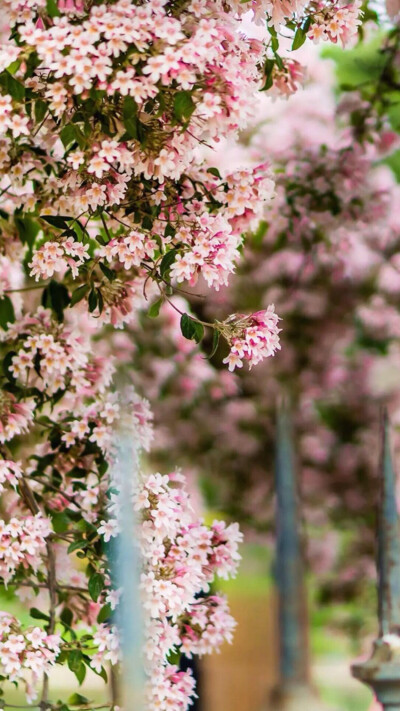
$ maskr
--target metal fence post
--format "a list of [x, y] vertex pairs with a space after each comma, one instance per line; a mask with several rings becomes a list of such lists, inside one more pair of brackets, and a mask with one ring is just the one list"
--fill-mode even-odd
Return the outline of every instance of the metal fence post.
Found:
[[390, 430], [388, 420], [385, 416], [382, 433], [382, 449], [380, 469], [381, 492], [378, 515], [377, 546], [378, 596], [379, 635], [374, 643], [372, 655], [366, 662], [354, 664], [352, 668], [353, 676], [367, 685], [374, 691], [378, 700], [386, 711], [400, 711], [400, 545], [400, 522], [396, 502], [396, 477], [390, 449]]
[[292, 428], [288, 411], [285, 406], [280, 406], [277, 418], [275, 478], [276, 490], [276, 551], [275, 572], [278, 594], [280, 653], [280, 680], [278, 686], [273, 690], [268, 708], [272, 711], [322, 711], [326, 708], [310, 682], [308, 644], [308, 619], [302, 546], [300, 528], [297, 482]]

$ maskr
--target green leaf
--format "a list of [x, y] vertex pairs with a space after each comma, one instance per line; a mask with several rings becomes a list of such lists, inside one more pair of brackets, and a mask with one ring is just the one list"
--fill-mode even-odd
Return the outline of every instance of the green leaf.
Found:
[[164, 277], [172, 265], [175, 260], [178, 250], [177, 248], [173, 248], [165, 254], [161, 262], [160, 267], [160, 271], [161, 277]]
[[46, 11], [48, 15], [52, 18], [58, 16], [61, 14], [58, 8], [58, 4], [57, 4], [56, 0], [46, 0]]
[[98, 306], [100, 315], [103, 311], [104, 307], [104, 301], [102, 293], [100, 289], [98, 288], [97, 287]]
[[68, 546], [67, 553], [69, 554], [77, 550], [78, 550], [82, 549], [86, 547], [88, 542], [84, 539], [81, 540], [75, 541], [74, 541]]
[[51, 225], [60, 229], [69, 229], [68, 222], [74, 219], [68, 216], [50, 215], [40, 215], [41, 219]]
[[163, 297], [161, 297], [151, 305], [147, 313], [147, 315], [151, 318], [157, 318], [159, 314], [161, 306], [162, 305], [164, 301]]
[[66, 287], [62, 284], [52, 280], [48, 286], [44, 290], [42, 296], [42, 304], [44, 307], [52, 309], [55, 314], [58, 321], [62, 323], [64, 310], [69, 305], [70, 301], [69, 293]]
[[106, 265], [100, 261], [99, 266], [104, 275], [106, 276], [109, 281], [113, 281], [116, 277], [116, 275], [115, 271], [106, 266]]
[[88, 589], [89, 593], [92, 599], [96, 602], [99, 596], [104, 588], [104, 578], [100, 573], [95, 573], [89, 578]]
[[59, 322], [63, 322], [63, 313], [65, 308], [69, 305], [70, 301], [69, 293], [67, 288], [62, 284], [52, 280], [46, 288], [49, 292], [49, 296], [50, 306], [54, 312]]
[[212, 168], [208, 168], [207, 171], [209, 173], [222, 180], [221, 175], [218, 169], [214, 167], [210, 167]]
[[64, 510], [63, 512], [53, 513], [52, 516], [52, 522], [53, 528], [56, 533], [63, 533], [67, 531], [70, 522], [68, 516]]
[[101, 609], [97, 617], [97, 622], [100, 624], [104, 622], [111, 617], [112, 613], [112, 612], [110, 604], [105, 604]]
[[106, 671], [103, 666], [100, 671], [96, 671], [95, 669], [92, 669], [93, 672], [99, 676], [106, 682], [104, 683], [108, 683], [108, 676]]
[[259, 91], [266, 91], [272, 87], [273, 83], [273, 71], [275, 64], [275, 60], [267, 58], [265, 62], [264, 69], [265, 78], [265, 82], [263, 86]]
[[135, 101], [132, 96], [127, 96], [124, 100], [122, 113], [123, 115], [123, 121], [126, 132], [128, 138], [134, 139], [138, 139], [138, 122], [137, 117], [138, 111], [138, 107]]
[[182, 91], [178, 91], [174, 97], [173, 111], [175, 118], [180, 122], [185, 122], [189, 120], [196, 107], [190, 92], [186, 90]]
[[25, 87], [18, 81], [6, 70], [0, 74], [0, 85], [4, 88], [5, 92], [9, 94], [17, 101], [22, 101], [25, 96]]
[[296, 50], [301, 47], [304, 43], [306, 39], [306, 33], [303, 28], [299, 27], [298, 27], [295, 34], [292, 45], [291, 49]]
[[36, 237], [40, 229], [40, 228], [36, 221], [31, 218], [26, 216], [24, 217], [17, 215], [14, 218], [14, 222], [18, 232], [21, 242], [30, 246], [31, 247], [34, 243]]
[[76, 139], [75, 126], [71, 124], [66, 124], [60, 132], [60, 137], [63, 144], [66, 149], [71, 143], [75, 142]]
[[34, 607], [30, 608], [29, 612], [30, 616], [34, 619], [38, 619], [48, 621], [50, 620], [49, 615], [46, 614], [42, 612], [38, 609]]
[[17, 59], [7, 66], [6, 68], [10, 74], [14, 75], [17, 71], [21, 65], [21, 60]]
[[260, 248], [263, 242], [263, 240], [268, 230], [268, 224], [265, 220], [261, 220], [256, 230], [252, 236], [252, 245], [256, 248]]
[[198, 343], [202, 340], [204, 333], [204, 326], [193, 319], [186, 313], [181, 316], [180, 324], [182, 335], [189, 340], [194, 340]]
[[70, 303], [70, 307], [72, 307], [84, 298], [90, 289], [90, 285], [88, 284], [84, 284], [79, 287], [72, 293]]
[[73, 619], [73, 614], [71, 610], [67, 607], [65, 607], [62, 611], [60, 615], [60, 620], [68, 627], [70, 627]]
[[68, 654], [68, 666], [72, 672], [76, 673], [77, 670], [79, 670], [81, 665], [82, 665], [83, 655], [81, 651], [79, 650], [71, 650]]
[[89, 310], [90, 313], [94, 312], [97, 307], [98, 301], [98, 296], [97, 291], [93, 288], [92, 288], [89, 294], [88, 300]]
[[2, 366], [4, 374], [9, 381], [14, 382], [15, 382], [15, 379], [13, 375], [10, 371], [9, 369], [12, 364], [12, 360], [15, 355], [17, 355], [18, 354], [14, 351], [9, 351], [6, 355], [3, 360]]
[[48, 110], [48, 103], [40, 99], [35, 102], [35, 118], [37, 123], [41, 123], [43, 120]]
[[0, 326], [5, 330], [7, 330], [9, 324], [15, 322], [15, 317], [14, 308], [11, 299], [6, 295], [0, 299]]
[[[80, 148], [84, 148], [86, 145], [86, 140], [85, 136], [79, 126], [72, 123], [68, 123], [60, 132], [60, 137], [65, 148], [71, 145], [72, 143], [77, 142]], [[77, 114], [75, 114], [72, 121], [75, 121]]]
[[164, 231], [164, 235], [166, 238], [169, 237], [175, 237], [176, 231], [176, 230], [172, 224], [171, 223], [167, 223], [167, 224]]
[[91, 701], [86, 697], [77, 693], [73, 693], [68, 699], [68, 703], [75, 706], [88, 705]]
[[214, 356], [218, 348], [219, 343], [220, 339], [220, 332], [215, 328], [213, 332], [213, 339], [212, 348], [211, 352], [208, 357], [210, 359]]
[[324, 48], [321, 54], [324, 58], [333, 59], [336, 64], [336, 74], [338, 81], [341, 85], [347, 85], [347, 90], [353, 90], [357, 87], [372, 83], [379, 82], [387, 60], [386, 53], [381, 51], [381, 47], [382, 37], [381, 33], [375, 33], [370, 41], [361, 43], [357, 45], [353, 48], [344, 50], [334, 44]]

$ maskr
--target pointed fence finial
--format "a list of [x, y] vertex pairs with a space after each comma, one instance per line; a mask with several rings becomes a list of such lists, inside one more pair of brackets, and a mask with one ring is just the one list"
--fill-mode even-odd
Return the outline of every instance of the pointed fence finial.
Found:
[[371, 658], [364, 663], [352, 665], [352, 672], [355, 677], [370, 687], [375, 693], [378, 700], [386, 711], [400, 710], [400, 538], [400, 522], [396, 500], [396, 476], [393, 464], [390, 442], [390, 426], [386, 413], [383, 417], [380, 470], [380, 495], [378, 515], [377, 546], [378, 596], [379, 638], [375, 641]]

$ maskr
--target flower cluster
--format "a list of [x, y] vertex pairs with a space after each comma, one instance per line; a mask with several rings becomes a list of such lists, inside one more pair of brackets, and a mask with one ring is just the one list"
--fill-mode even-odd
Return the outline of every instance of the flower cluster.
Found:
[[152, 679], [152, 684], [147, 686], [145, 693], [145, 701], [148, 708], [153, 711], [161, 707], [176, 709], [184, 708], [188, 708], [188, 702], [191, 704], [196, 695], [195, 692], [195, 681], [190, 671], [182, 671], [175, 665], [169, 665], [156, 670]]
[[[170, 649], [183, 651], [187, 656], [208, 653], [217, 648], [226, 640], [230, 642], [235, 624], [229, 612], [225, 599], [209, 593], [209, 587], [215, 575], [227, 577], [235, 574], [239, 558], [238, 545], [242, 537], [234, 523], [227, 527], [223, 522], [214, 522], [210, 528], [196, 520], [191, 509], [189, 496], [182, 485], [183, 477], [176, 472], [168, 476], [154, 475], [147, 476], [135, 497], [135, 506], [143, 518], [141, 533], [141, 547], [144, 564], [141, 586], [146, 617], [145, 633], [146, 637], [145, 650], [146, 665], [151, 672], [151, 688], [148, 692], [154, 697], [160, 694], [166, 700], [170, 694], [187, 694], [184, 707], [193, 693], [193, 683], [189, 674], [174, 676], [174, 670], [166, 661]], [[165, 667], [169, 684], [165, 687], [165, 672], [159, 680], [157, 673], [161, 665]]]
[[[209, 528], [195, 517], [182, 475], [177, 472], [168, 475], [154, 474], [146, 476], [138, 483], [134, 497], [134, 506], [142, 522], [139, 528], [140, 544], [143, 566], [141, 580], [142, 602], [145, 613], [145, 652], [146, 667], [151, 676], [152, 694], [156, 693], [154, 686], [158, 679], [156, 670], [166, 665], [170, 650], [181, 651], [188, 655], [209, 653], [225, 640], [230, 641], [235, 624], [229, 613], [225, 599], [209, 593], [210, 586], [216, 575], [226, 578], [235, 574], [239, 558], [238, 545], [242, 537], [236, 524], [227, 525], [221, 521], [215, 521]], [[102, 641], [99, 645], [94, 664], [101, 667], [112, 651], [116, 650], [115, 633], [103, 628], [100, 633]], [[98, 530], [106, 542], [119, 534], [118, 520], [112, 517], [117, 513], [115, 497], [110, 500], [111, 517], [102, 522]]]
[[26, 569], [30, 568], [37, 571], [42, 561], [42, 557], [46, 549], [46, 539], [52, 531], [50, 521], [39, 515], [21, 518], [12, 517], [8, 523], [0, 521], [0, 577], [7, 584], [21, 565]]
[[340, 41], [344, 47], [357, 35], [358, 29], [361, 24], [360, 11], [362, 5], [361, 0], [357, 0], [347, 4], [336, 2], [327, 7], [324, 3], [315, 3], [315, 9], [308, 35], [316, 44], [320, 39], [336, 43]]
[[[46, 393], [46, 397], [60, 390], [65, 390], [68, 382], [69, 390], [73, 391], [89, 386], [89, 381], [83, 377], [88, 358], [82, 347], [82, 340], [63, 326], [59, 326], [49, 318], [50, 313], [41, 308], [36, 315], [26, 317], [18, 322], [18, 326], [9, 329], [4, 339], [6, 343], [12, 345], [17, 349], [16, 354], [12, 355], [9, 370], [15, 380]], [[15, 340], [17, 328], [23, 334], [29, 328], [30, 335], [26, 339], [22, 336]], [[49, 331], [53, 327], [53, 334]]]
[[[293, 18], [298, 18], [298, 27], [302, 28], [305, 24], [308, 29], [306, 30], [308, 37], [316, 42], [320, 40], [330, 41], [336, 43], [339, 39], [344, 46], [350, 43], [356, 37], [361, 20], [362, 14], [361, 9], [362, 3], [358, 0], [348, 3], [343, 0], [333, 0], [329, 2], [320, 2], [316, 0], [309, 2], [305, 0], [270, 0], [267, 5], [267, 11], [272, 25], [278, 29], [282, 25]], [[304, 22], [305, 17], [309, 20]]]
[[0, 444], [10, 440], [15, 436], [27, 432], [33, 420], [33, 413], [35, 406], [33, 398], [29, 398], [19, 403], [12, 392], [2, 391], [0, 394]]
[[15, 488], [22, 476], [22, 472], [20, 464], [21, 463], [15, 462], [12, 460], [0, 460], [0, 492], [1, 494], [8, 485]]
[[235, 315], [226, 320], [223, 328], [229, 328], [230, 333], [229, 340], [231, 344], [230, 353], [223, 361], [229, 365], [229, 370], [233, 371], [235, 367], [242, 368], [244, 359], [249, 362], [250, 368], [264, 359], [274, 355], [275, 351], [280, 348], [279, 337], [280, 330], [277, 325], [280, 319], [275, 312], [273, 304], [265, 311], [260, 311], [248, 316]]
[[274, 63], [269, 80], [271, 84], [271, 95], [279, 97], [284, 96], [288, 97], [302, 87], [306, 79], [305, 70], [301, 63], [291, 58], [283, 60], [281, 67]]
[[27, 697], [30, 702], [34, 701], [36, 695], [34, 687], [44, 674], [47, 674], [53, 665], [60, 651], [61, 637], [57, 634], [48, 634], [42, 629], [38, 627], [32, 627], [22, 630], [20, 625], [16, 618], [6, 612], [0, 612], [0, 673], [14, 683], [22, 679], [26, 685]]
[[85, 261], [90, 256], [87, 254], [88, 246], [69, 237], [61, 241], [57, 242], [48, 241], [36, 251], [30, 264], [30, 273], [36, 280], [49, 278], [58, 272], [64, 274], [69, 268], [73, 277], [79, 276], [79, 267], [83, 265]]

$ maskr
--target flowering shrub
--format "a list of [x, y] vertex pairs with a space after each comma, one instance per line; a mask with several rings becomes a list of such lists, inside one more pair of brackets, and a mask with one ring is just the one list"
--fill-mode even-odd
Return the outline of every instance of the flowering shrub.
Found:
[[[206, 319], [209, 312], [217, 315], [237, 310], [239, 303], [255, 314], [273, 301], [282, 319], [282, 348], [278, 357], [250, 372], [243, 368], [228, 382], [221, 364], [227, 353], [223, 347], [200, 366], [195, 355], [176, 339], [177, 320], [170, 310], [161, 313], [171, 333], [167, 343], [159, 338], [153, 325], [144, 334], [134, 328], [132, 354], [154, 408], [157, 435], [153, 455], [157, 462], [168, 462], [170, 457], [198, 471], [210, 499], [256, 530], [270, 532], [276, 407], [283, 394], [291, 398], [306, 523], [310, 532], [309, 555], [322, 587], [329, 583], [329, 593], [338, 596], [356, 595], [373, 570], [373, 532], [369, 520], [377, 496], [376, 463], [370, 452], [377, 451], [379, 405], [388, 406], [392, 422], [399, 423], [399, 332], [398, 296], [400, 287], [398, 254], [399, 240], [398, 184], [384, 161], [393, 166], [393, 151], [399, 140], [382, 114], [379, 133], [375, 118], [368, 136], [374, 141], [355, 141], [354, 114], [361, 98], [346, 96], [336, 103], [331, 65], [308, 55], [309, 77], [307, 87], [284, 103], [266, 101], [260, 112], [260, 124], [245, 133], [246, 144], [242, 151], [235, 147], [234, 159], [252, 158], [256, 164], [269, 155], [275, 172], [277, 195], [252, 238], [246, 241], [245, 258], [234, 281], [204, 304], [197, 288], [189, 299], [195, 313]], [[338, 524], [347, 531], [345, 539], [332, 530]], [[226, 146], [218, 161], [225, 165]], [[168, 357], [168, 367], [163, 365], [162, 354]]]

